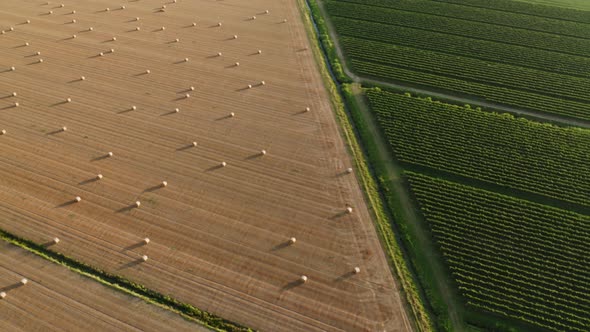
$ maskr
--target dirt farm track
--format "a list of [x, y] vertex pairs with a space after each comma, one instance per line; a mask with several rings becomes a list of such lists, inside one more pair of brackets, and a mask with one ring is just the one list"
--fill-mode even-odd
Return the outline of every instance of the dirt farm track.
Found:
[[[214, 314], [263, 331], [410, 331], [395, 285], [354, 173], [347, 172], [351, 162], [316, 66], [296, 0], [135, 0], [64, 0], [46, 5], [44, 0], [3, 0], [0, 14], [0, 98], [0, 172], [0, 229], [43, 244], [58, 236], [61, 241], [52, 248], [78, 260], [125, 277]], [[299, 281], [303, 274], [309, 278], [305, 284]]]

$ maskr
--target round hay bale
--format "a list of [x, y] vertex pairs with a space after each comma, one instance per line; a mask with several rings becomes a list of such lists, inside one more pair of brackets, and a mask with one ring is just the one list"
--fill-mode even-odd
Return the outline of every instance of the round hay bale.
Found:
[[97, 174], [96, 179], [97, 180], [102, 180], [103, 179], [103, 175], [101, 174]]
[[134, 204], [135, 209], [136, 208], [139, 208], [141, 206], [141, 202], [140, 201], [136, 201]]
[[25, 285], [28, 283], [28, 279], [24, 278], [23, 277], [20, 281], [20, 284]]
[[7, 131], [4, 129], [3, 128], [0, 132], [0, 135], [6, 135]]
[[146, 237], [146, 238], [143, 239], [143, 243], [147, 245], [148, 244], [150, 243], [150, 239]]
[[161, 187], [167, 187], [168, 184], [167, 181], [162, 181], [161, 183]]
[[291, 237], [289, 240], [290, 245], [291, 244], [295, 244], [297, 240], [296, 239], [295, 237]]
[[346, 213], [351, 214], [353, 212], [353, 208], [351, 207], [347, 207], [346, 209]]
[[308, 281], [308, 277], [306, 275], [302, 275], [299, 280], [301, 281], [299, 282], [306, 283]]
[[353, 269], [353, 273], [356, 274], [360, 273], [361, 272], [360, 267], [356, 267]]
[[145, 262], [148, 260], [148, 256], [147, 255], [143, 255], [141, 258], [142, 261]]
[[52, 239], [54, 240], [52, 241], [54, 244], [58, 244], [60, 241], [60, 239], [56, 237]]
[[2, 299], [6, 298], [7, 295], [6, 292], [0, 292], [0, 299]]
[[108, 152], [106, 156], [109, 157], [113, 157], [114, 153], [113, 155], [113, 152]]
[[192, 142], [192, 146], [195, 147], [197, 147], [198, 143], [196, 142]]
[[82, 198], [80, 196], [76, 196], [74, 199], [75, 202], [81, 202]]

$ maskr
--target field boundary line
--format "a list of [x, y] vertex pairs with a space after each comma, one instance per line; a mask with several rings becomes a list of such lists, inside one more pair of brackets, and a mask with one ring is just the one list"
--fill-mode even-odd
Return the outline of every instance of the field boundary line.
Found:
[[189, 304], [181, 302], [169, 296], [161, 294], [144, 286], [117, 275], [112, 274], [78, 261], [63, 254], [49, 250], [42, 246], [32, 241], [21, 238], [10, 233], [0, 229], [0, 239], [11, 244], [21, 248], [39, 257], [64, 267], [75, 273], [93, 280], [113, 289], [143, 300], [148, 303], [173, 312], [192, 322], [203, 326], [214, 331], [249, 332], [255, 331], [249, 328], [227, 320], [197, 308]]

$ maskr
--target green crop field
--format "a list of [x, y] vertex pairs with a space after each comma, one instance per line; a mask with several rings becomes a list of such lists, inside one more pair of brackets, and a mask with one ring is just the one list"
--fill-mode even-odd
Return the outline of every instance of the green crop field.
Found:
[[336, 31], [348, 64], [359, 76], [391, 82], [400, 82], [423, 86], [458, 95], [469, 95], [484, 100], [521, 109], [553, 114], [576, 119], [590, 120], [590, 17], [586, 11], [544, 6], [512, 1], [482, 1], [454, 0], [444, 1], [422, 0], [328, 0], [323, 2]]
[[444, 256], [453, 278], [469, 309], [482, 311], [521, 321], [552, 331], [589, 331], [590, 324], [590, 228], [590, 130], [560, 127], [539, 123], [505, 114], [491, 113], [469, 107], [464, 107], [374, 89], [366, 90], [367, 100], [397, 159], [404, 168], [409, 187]]
[[532, 193], [555, 199], [557, 203], [568, 202], [590, 212], [590, 130], [568, 129], [546, 125], [522, 119], [518, 120], [509, 115], [502, 115], [386, 92], [369, 90], [367, 94], [368, 100], [398, 159], [409, 167], [419, 166], [479, 181], [482, 185], [491, 184], [527, 193]]
[[588, 263], [590, 259], [590, 217], [542, 205], [476, 188], [407, 171], [407, 178], [448, 264], [460, 291], [466, 299], [468, 306], [527, 322], [537, 327], [553, 331], [588, 331], [590, 327], [590, 267]]

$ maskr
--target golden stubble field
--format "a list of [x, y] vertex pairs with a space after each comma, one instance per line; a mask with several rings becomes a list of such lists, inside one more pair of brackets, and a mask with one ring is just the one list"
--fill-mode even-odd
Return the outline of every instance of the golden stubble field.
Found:
[[[0, 37], [0, 129], [7, 132], [0, 136], [0, 228], [42, 244], [57, 236], [62, 241], [52, 248], [76, 259], [136, 281], [148, 287], [247, 326], [266, 331], [394, 331], [410, 329], [401, 305], [400, 297], [354, 174], [347, 173], [351, 163], [312, 55], [296, 0], [249, 0], [109, 1], [66, 0], [45, 5], [45, 0], [4, 0], [0, 9], [1, 29], [6, 30]], [[299, 281], [302, 275], [309, 277], [304, 284]]]
[[[103, 331], [107, 332], [118, 331], [209, 331], [195, 323], [187, 321], [176, 314], [146, 303], [142, 300], [123, 294], [77, 274], [7, 243], [0, 243], [0, 291], [5, 297], [0, 300], [0, 319], [2, 323], [2, 331]], [[26, 284], [21, 283], [24, 277]]]

